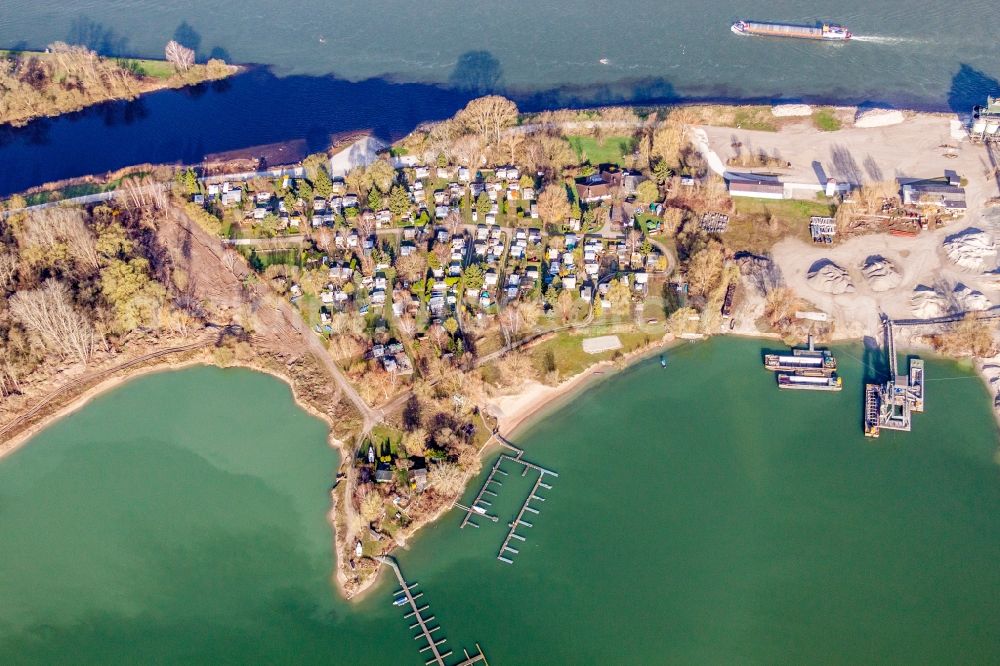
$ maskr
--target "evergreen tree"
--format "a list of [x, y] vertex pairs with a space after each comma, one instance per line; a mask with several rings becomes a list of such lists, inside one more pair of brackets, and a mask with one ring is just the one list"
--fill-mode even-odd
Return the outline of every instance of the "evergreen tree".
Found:
[[333, 184], [329, 175], [325, 169], [319, 166], [313, 185], [313, 188], [316, 195], [328, 199], [332, 196]]
[[407, 191], [401, 185], [397, 185], [392, 188], [389, 199], [389, 209], [396, 217], [402, 217], [410, 210], [410, 200]]
[[488, 196], [485, 192], [481, 192], [476, 201], [476, 209], [481, 216], [487, 214], [491, 208], [491, 202]]

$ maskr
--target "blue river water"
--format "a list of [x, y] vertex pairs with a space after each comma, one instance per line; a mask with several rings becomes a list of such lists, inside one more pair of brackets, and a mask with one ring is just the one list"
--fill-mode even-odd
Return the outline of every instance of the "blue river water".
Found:
[[[614, 9], [593, 0], [534, 2], [515, 0], [502, 5], [444, 2], [426, 6], [389, 0], [361, 3], [338, 0], [300, 0], [293, 7], [253, 0], [212, 13], [193, 0], [88, 1], [84, 6], [52, 0], [5, 0], [0, 15], [0, 47], [40, 48], [56, 40], [83, 43], [105, 54], [156, 57], [171, 37], [195, 48], [199, 58], [223, 57], [232, 62], [261, 64], [260, 68], [223, 84], [157, 94], [130, 104], [112, 104], [20, 129], [0, 128], [0, 195], [36, 184], [146, 162], [194, 162], [213, 152], [294, 139], [321, 146], [329, 134], [369, 128], [389, 139], [405, 134], [420, 122], [448, 117], [469, 98], [487, 92], [507, 93], [525, 110], [623, 102], [806, 100], [965, 112], [989, 94], [1000, 94], [1000, 44], [995, 37], [993, 2], [933, 3], [795, 0], [775, 4], [724, 0], [696, 6], [677, 0], [632, 0]], [[855, 32], [854, 41], [838, 44], [736, 36], [728, 28], [738, 18], [804, 23], [839, 21]]]

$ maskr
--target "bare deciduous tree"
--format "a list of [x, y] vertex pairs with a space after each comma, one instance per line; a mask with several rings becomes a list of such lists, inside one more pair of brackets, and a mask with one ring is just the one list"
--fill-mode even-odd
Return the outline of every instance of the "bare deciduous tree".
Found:
[[237, 267], [241, 267], [242, 263], [241, 258], [238, 252], [232, 248], [227, 247], [222, 254], [221, 260], [226, 269], [238, 277]]
[[83, 212], [79, 209], [64, 209], [58, 208], [45, 211], [57, 215], [61, 218], [62, 234], [65, 239], [72, 257], [80, 264], [89, 269], [96, 269], [99, 265], [99, 256], [96, 243], [96, 238], [83, 219]]
[[399, 257], [396, 262], [396, 267], [399, 275], [411, 282], [419, 280], [424, 277], [427, 269], [427, 262], [426, 255], [420, 252], [413, 252], [408, 255]]
[[329, 252], [334, 245], [334, 234], [332, 230], [326, 227], [321, 227], [311, 234], [316, 247], [324, 252]]
[[456, 163], [470, 167], [474, 169], [481, 165], [484, 154], [483, 138], [474, 134], [468, 134], [461, 136], [454, 141], [449, 150], [450, 156]]
[[170, 40], [165, 47], [165, 54], [166, 60], [172, 64], [180, 71], [186, 71], [194, 65], [195, 59], [195, 52], [191, 49], [184, 46], [174, 40]]
[[510, 303], [501, 309], [498, 317], [502, 334], [503, 334], [507, 346], [518, 340], [523, 331], [535, 325], [540, 315], [540, 310], [537, 304], [530, 302]]
[[570, 215], [572, 211], [570, 203], [568, 199], [565, 187], [558, 183], [553, 183], [545, 187], [538, 197], [538, 211], [539, 215], [543, 221], [553, 223], [563, 223]]
[[167, 189], [165, 184], [154, 180], [148, 176], [134, 177], [124, 179], [116, 192], [116, 199], [120, 204], [129, 209], [142, 211], [147, 210], [164, 210], [167, 206]]
[[361, 215], [356, 218], [355, 223], [362, 240], [362, 241], [372, 236], [375, 230], [375, 219], [374, 215]]
[[706, 295], [718, 285], [722, 277], [725, 258], [725, 251], [722, 245], [715, 241], [711, 241], [706, 247], [693, 255], [689, 263], [688, 274], [689, 290], [692, 295]]
[[517, 106], [510, 100], [501, 96], [491, 95], [470, 101], [466, 107], [456, 115], [456, 120], [469, 131], [473, 132], [482, 138], [484, 142], [490, 145], [498, 144], [504, 129], [512, 126], [517, 122], [518, 114]]
[[69, 291], [64, 283], [49, 278], [41, 288], [18, 292], [10, 300], [11, 315], [31, 333], [37, 336], [46, 348], [63, 356], [69, 356], [84, 364], [88, 361], [95, 349], [98, 341], [97, 335], [89, 322], [74, 308]]
[[407, 336], [412, 338], [416, 331], [416, 321], [411, 315], [405, 314], [397, 320], [398, 329]]
[[465, 477], [458, 465], [447, 462], [442, 462], [433, 466], [428, 473], [428, 486], [445, 496], [456, 496], [464, 489], [465, 481]]
[[530, 358], [524, 354], [517, 352], [512, 352], [503, 356], [498, 364], [501, 380], [505, 386], [515, 388], [522, 386], [525, 382], [532, 378], [534, 374], [534, 369]]
[[460, 213], [456, 209], [452, 209], [448, 214], [445, 220], [445, 225], [447, 229], [452, 236], [456, 235], [461, 231], [464, 221]]
[[18, 260], [16, 255], [12, 252], [0, 252], [0, 293], [5, 293], [13, 286], [18, 267]]

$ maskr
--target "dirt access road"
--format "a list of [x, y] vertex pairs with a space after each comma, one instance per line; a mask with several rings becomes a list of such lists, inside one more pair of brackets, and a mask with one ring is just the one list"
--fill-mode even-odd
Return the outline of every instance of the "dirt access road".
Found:
[[252, 310], [254, 322], [253, 335], [255, 344], [264, 349], [291, 355], [307, 353], [313, 357], [362, 418], [362, 435], [383, 419], [382, 412], [367, 405], [326, 350], [318, 336], [310, 329], [296, 309], [285, 299], [273, 293], [265, 282], [254, 280], [252, 271], [243, 258], [233, 250], [225, 247], [222, 240], [208, 233], [176, 206], [160, 226], [159, 237], [171, 253], [175, 264], [185, 270], [188, 276], [188, 289], [192, 299], [217, 312], [207, 312], [214, 321], [229, 321], [248, 308]]

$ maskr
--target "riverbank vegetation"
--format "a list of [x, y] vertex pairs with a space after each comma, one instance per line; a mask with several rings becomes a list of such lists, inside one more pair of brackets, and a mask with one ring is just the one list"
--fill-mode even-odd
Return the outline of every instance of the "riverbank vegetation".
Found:
[[232, 75], [238, 69], [214, 58], [205, 64], [195, 64], [179, 44], [171, 53], [167, 61], [155, 61], [104, 57], [84, 47], [57, 42], [51, 45], [43, 52], [0, 51], [0, 124], [23, 125], [35, 118], [58, 115], [110, 100], [131, 100], [144, 93], [163, 88], [187, 86]]
[[942, 354], [952, 357], [972, 356], [982, 358], [990, 358], [1000, 353], [1000, 348], [994, 335], [995, 325], [988, 321], [977, 317], [973, 313], [960, 320], [944, 331], [930, 336], [931, 343], [935, 350]]
[[168, 304], [168, 286], [164, 281], [170, 275], [153, 238], [154, 208], [142, 213], [124, 208], [99, 206], [89, 211], [79, 208], [55, 208], [9, 217], [0, 236], [0, 346], [0, 395], [13, 396], [40, 375], [45, 377], [68, 364], [86, 366], [121, 351], [134, 337], [161, 330], [182, 333], [190, 324], [188, 316]]

